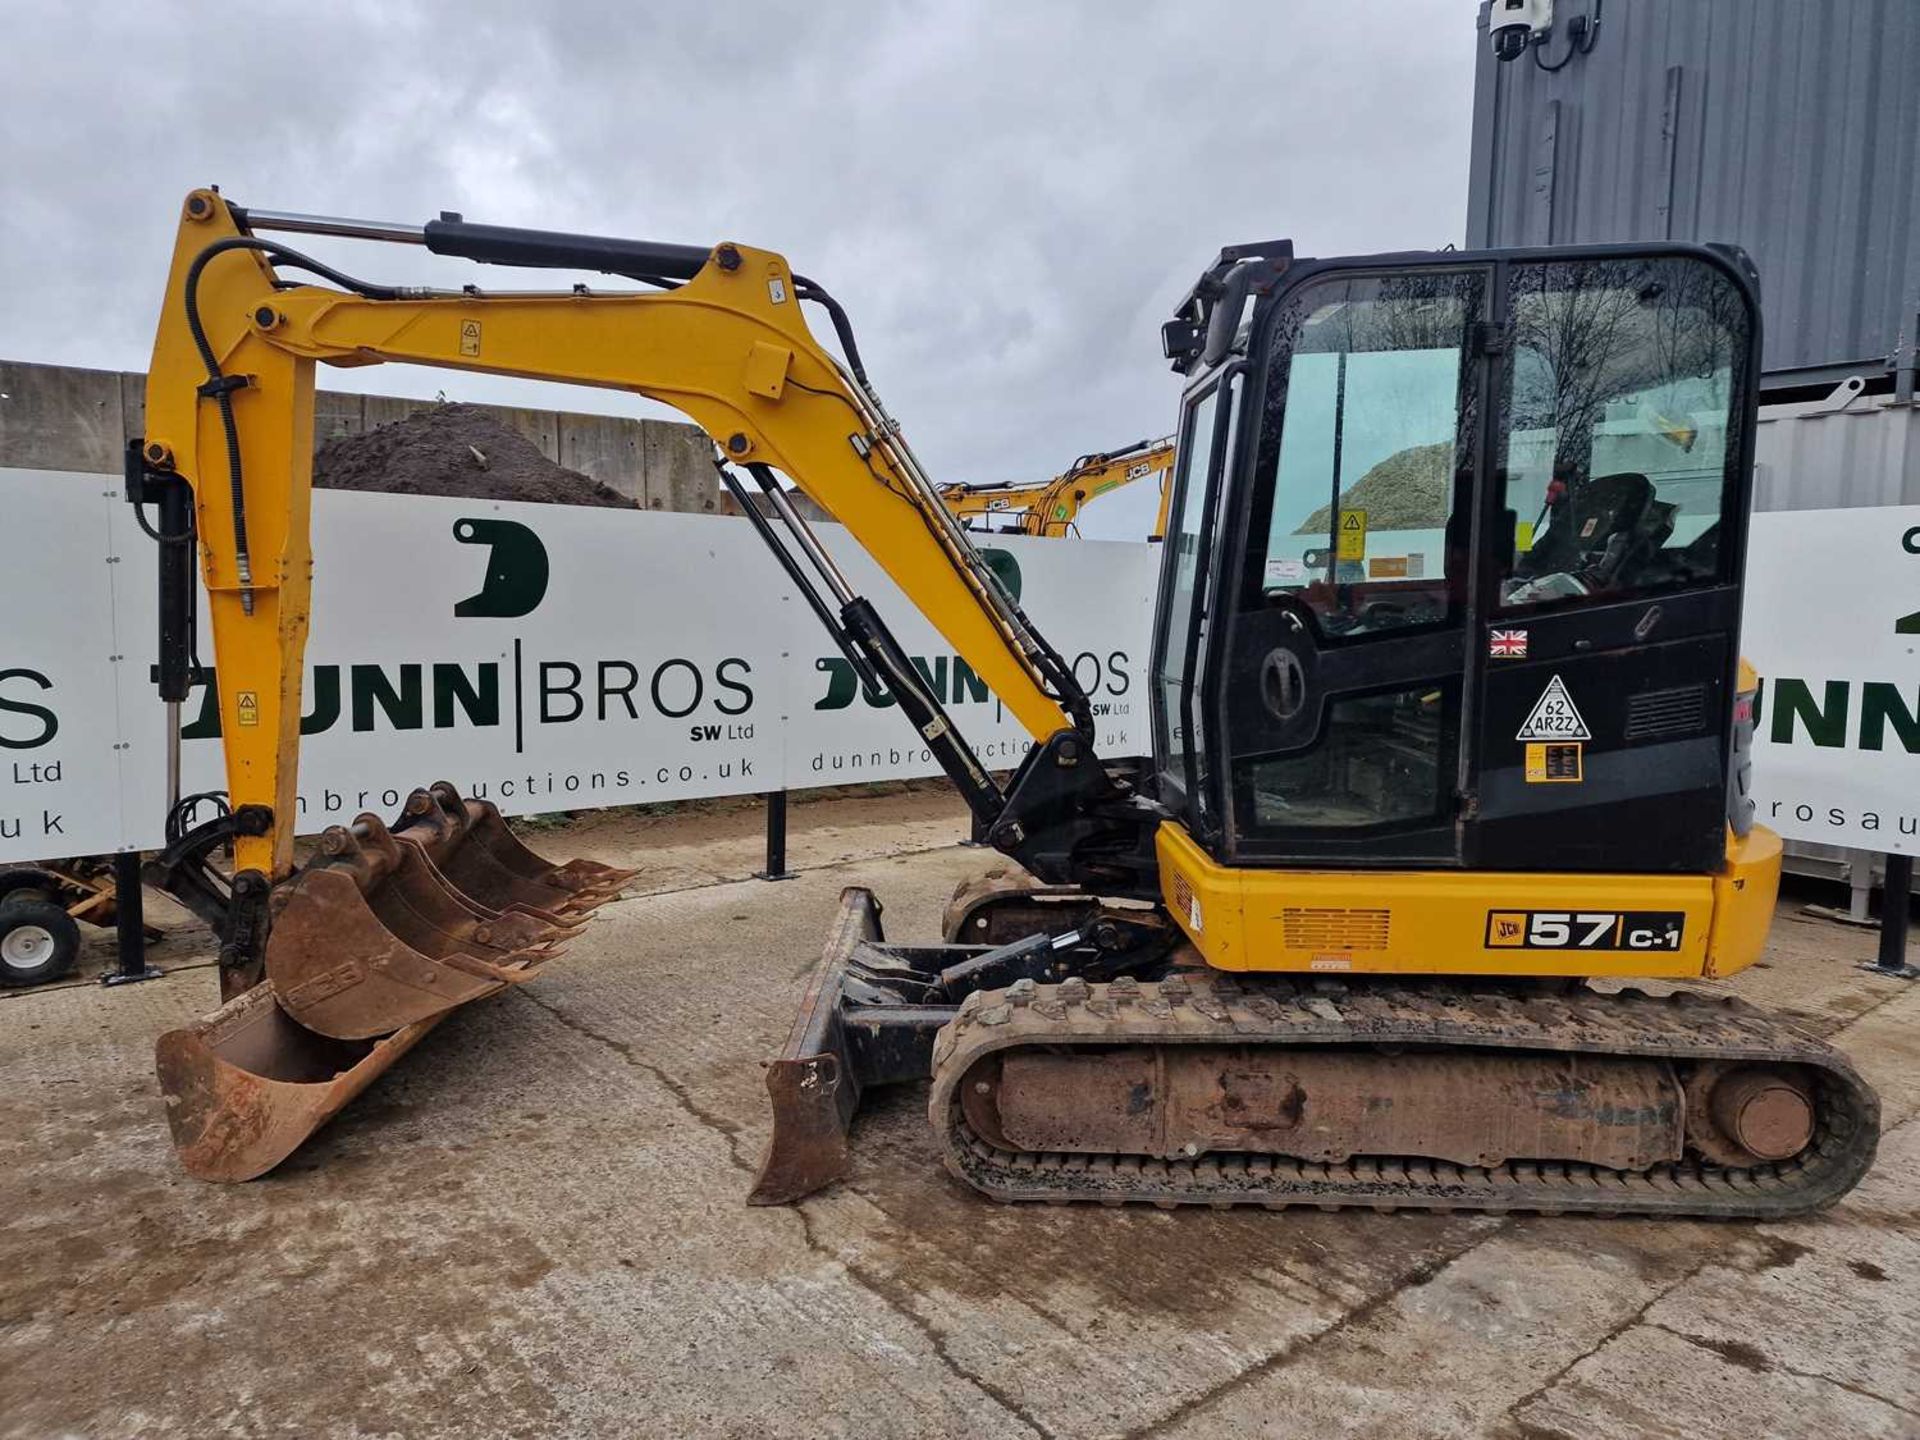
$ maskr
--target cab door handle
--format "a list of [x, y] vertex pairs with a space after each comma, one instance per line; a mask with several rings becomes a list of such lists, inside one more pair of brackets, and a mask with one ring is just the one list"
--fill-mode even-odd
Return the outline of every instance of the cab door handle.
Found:
[[1291, 649], [1277, 648], [1268, 653], [1261, 666], [1261, 692], [1263, 703], [1277, 719], [1289, 720], [1300, 711], [1306, 699], [1306, 681], [1305, 670], [1298, 657]]

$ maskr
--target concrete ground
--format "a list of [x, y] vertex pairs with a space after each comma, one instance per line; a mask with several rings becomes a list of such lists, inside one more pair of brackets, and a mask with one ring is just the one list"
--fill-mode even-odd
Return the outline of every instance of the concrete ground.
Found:
[[1782, 910], [1770, 959], [1736, 987], [1844, 1046], [1883, 1094], [1886, 1130], [1876, 1170], [1830, 1214], [1796, 1224], [999, 1207], [976, 1198], [941, 1171], [924, 1125], [924, 1086], [904, 1087], [862, 1115], [851, 1180], [788, 1210], [740, 1203], [767, 1129], [758, 1059], [777, 1050], [843, 884], [872, 884], [896, 937], [932, 936], [946, 893], [984, 859], [955, 845], [958, 812], [944, 796], [910, 795], [799, 807], [791, 844], [798, 880], [761, 883], [755, 813], [641, 823], [608, 815], [534, 839], [551, 851], [648, 864], [647, 893], [614, 905], [536, 985], [460, 1012], [276, 1174], [247, 1186], [205, 1187], [175, 1169], [149, 1063], [155, 1034], [213, 1006], [204, 938], [176, 919], [163, 981], [110, 992], [88, 983], [0, 998], [0, 1436], [1328, 1436], [1920, 1436], [1920, 987], [1859, 973], [1872, 937]]

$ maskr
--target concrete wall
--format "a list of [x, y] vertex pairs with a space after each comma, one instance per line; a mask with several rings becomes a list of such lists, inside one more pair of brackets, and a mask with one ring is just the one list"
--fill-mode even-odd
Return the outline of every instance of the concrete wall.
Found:
[[[534, 442], [550, 460], [599, 480], [649, 508], [685, 512], [738, 513], [730, 496], [719, 487], [711, 461], [712, 445], [702, 431], [689, 424], [511, 407], [476, 406]], [[145, 375], [0, 360], [0, 466], [121, 474], [125, 441], [143, 432]], [[433, 401], [321, 390], [316, 397], [316, 444], [386, 424], [433, 405]], [[802, 509], [816, 519], [822, 513], [808, 502]]]

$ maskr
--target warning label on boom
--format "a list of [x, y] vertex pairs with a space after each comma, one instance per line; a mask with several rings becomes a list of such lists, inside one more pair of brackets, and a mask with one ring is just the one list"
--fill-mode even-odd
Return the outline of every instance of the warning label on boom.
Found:
[[1584, 741], [1592, 738], [1562, 679], [1556, 674], [1550, 680], [1542, 695], [1535, 703], [1515, 738], [1521, 741]]

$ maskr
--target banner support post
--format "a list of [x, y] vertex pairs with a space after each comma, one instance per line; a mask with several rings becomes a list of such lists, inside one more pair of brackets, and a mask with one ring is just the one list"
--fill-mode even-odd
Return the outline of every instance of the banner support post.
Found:
[[1876, 961], [1862, 964], [1859, 968], [1875, 974], [1909, 980], [1920, 978], [1920, 970], [1905, 961], [1910, 922], [1913, 857], [1905, 854], [1890, 854], [1885, 857], [1878, 953]]
[[767, 881], [781, 881], [796, 878], [786, 867], [787, 792], [783, 789], [765, 794], [766, 808], [766, 848], [764, 869], [755, 873], [754, 878]]
[[101, 977], [101, 984], [111, 987], [159, 978], [165, 973], [147, 963], [143, 889], [141, 875], [141, 854], [137, 851], [122, 851], [113, 857], [115, 919], [118, 945], [117, 968]]

